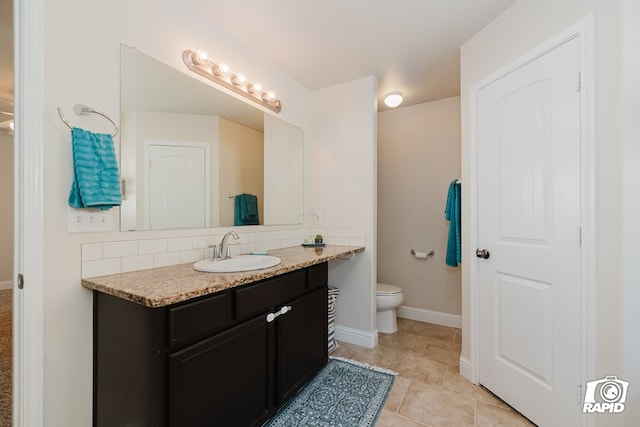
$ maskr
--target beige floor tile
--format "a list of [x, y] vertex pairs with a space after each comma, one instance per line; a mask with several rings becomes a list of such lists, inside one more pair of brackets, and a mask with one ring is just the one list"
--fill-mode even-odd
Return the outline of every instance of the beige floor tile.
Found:
[[516, 427], [533, 425], [498, 398], [483, 388], [474, 385], [459, 374], [459, 360], [461, 348], [461, 333], [459, 329], [427, 324], [406, 319], [398, 319], [399, 332], [392, 334], [379, 334], [379, 344], [374, 350], [347, 343], [339, 342], [339, 348], [330, 356], [343, 357], [392, 370], [398, 373], [377, 424], [378, 427], [421, 427], [452, 427], [476, 427], [503, 426]]
[[439, 386], [435, 386], [423, 383], [419, 381], [412, 381], [401, 406], [398, 413], [408, 418], [428, 425], [434, 427], [474, 427], [475, 402], [473, 399], [446, 390]]
[[476, 407], [476, 427], [525, 427], [536, 426], [517, 412], [510, 409], [505, 409], [497, 407], [493, 405], [477, 402]]
[[342, 357], [349, 358], [372, 365], [384, 368], [387, 368], [393, 360], [399, 357], [398, 352], [399, 350], [394, 348], [379, 346], [373, 349], [366, 348], [364, 347], [352, 346], [347, 348], [339, 355]]
[[338, 348], [332, 352], [329, 356], [334, 357], [344, 357], [343, 354], [350, 349], [355, 348], [363, 348], [349, 343], [338, 341], [337, 340]]
[[454, 339], [455, 342], [462, 343], [462, 331], [460, 329], [456, 329], [456, 333]]
[[406, 319], [398, 318], [398, 326], [400, 331], [431, 338], [435, 338], [453, 341], [457, 330], [456, 328], [422, 322]]
[[389, 411], [383, 410], [381, 414], [376, 423], [376, 427], [422, 427], [426, 425], [421, 423], [420, 423], [397, 414]]
[[434, 360], [427, 358], [418, 353], [410, 351], [399, 352], [400, 357], [395, 358], [389, 363], [388, 368], [396, 372], [405, 377], [425, 383], [433, 385], [442, 386], [447, 366], [446, 362]]
[[509, 406], [489, 392], [483, 388], [475, 385], [461, 375], [459, 373], [459, 369], [457, 365], [448, 365], [444, 380], [443, 387], [448, 390], [474, 399], [478, 401], [511, 410]]
[[380, 333], [378, 339], [378, 345], [382, 347], [386, 347], [417, 352], [421, 352], [425, 350], [427, 346], [430, 342], [429, 338], [414, 334], [401, 332], [390, 334], [386, 334]]
[[397, 412], [405, 396], [411, 382], [411, 380], [400, 375], [396, 375], [392, 389], [388, 396], [383, 408], [391, 412]]
[[445, 342], [434, 340], [435, 342], [430, 343], [422, 350], [421, 354], [428, 358], [445, 362], [450, 362], [454, 363], [459, 361], [461, 350], [461, 346], [457, 343], [450, 341]]

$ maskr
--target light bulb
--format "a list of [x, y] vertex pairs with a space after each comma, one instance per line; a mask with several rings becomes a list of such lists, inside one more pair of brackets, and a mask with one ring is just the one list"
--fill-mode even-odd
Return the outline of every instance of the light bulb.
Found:
[[195, 62], [198, 64], [201, 64], [207, 61], [208, 59], [208, 55], [206, 52], [199, 50], [197, 53]]
[[385, 97], [384, 102], [387, 106], [391, 108], [395, 108], [396, 107], [402, 103], [403, 99], [401, 92], [390, 92], [392, 93], [388, 93]]
[[244, 75], [240, 73], [232, 77], [232, 80], [233, 84], [237, 85], [241, 85], [246, 83], [247, 81], [247, 77]]
[[273, 91], [269, 90], [268, 92], [264, 92], [262, 96], [263, 100], [268, 101], [273, 101], [276, 97], [275, 93]]
[[230, 72], [230, 67], [227, 65], [223, 63], [221, 63], [218, 68], [219, 68], [220, 72], [226, 74]]

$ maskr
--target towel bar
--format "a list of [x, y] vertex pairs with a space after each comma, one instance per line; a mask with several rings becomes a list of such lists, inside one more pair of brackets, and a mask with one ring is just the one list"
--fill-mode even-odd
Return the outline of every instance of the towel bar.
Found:
[[[114, 132], [111, 134], [113, 138], [118, 134], [119, 130], [119, 126], [115, 123], [116, 122], [104, 113], [82, 104], [75, 104], [73, 109], [75, 114], [78, 115], [96, 114], [101, 116], [110, 122], [114, 127]], [[63, 122], [71, 129], [73, 129], [73, 127], [68, 121], [62, 112], [61, 108], [57, 107], [58, 114]]]

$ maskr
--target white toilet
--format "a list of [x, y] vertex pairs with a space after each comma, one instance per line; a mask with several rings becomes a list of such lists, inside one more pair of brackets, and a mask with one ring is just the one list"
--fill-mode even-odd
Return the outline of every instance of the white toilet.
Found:
[[386, 333], [393, 333], [397, 332], [396, 308], [402, 304], [404, 297], [402, 289], [396, 286], [383, 283], [377, 283], [376, 303], [377, 313], [377, 328], [379, 332]]

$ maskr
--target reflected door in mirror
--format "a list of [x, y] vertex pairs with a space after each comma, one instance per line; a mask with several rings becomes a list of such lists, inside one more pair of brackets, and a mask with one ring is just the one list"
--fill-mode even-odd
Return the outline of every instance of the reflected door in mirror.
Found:
[[145, 182], [145, 192], [148, 196], [147, 222], [145, 228], [153, 229], [204, 228], [210, 226], [210, 203], [209, 199], [210, 189], [210, 162], [209, 145], [192, 143], [177, 144], [147, 141], [145, 145], [146, 156], [148, 164]]

